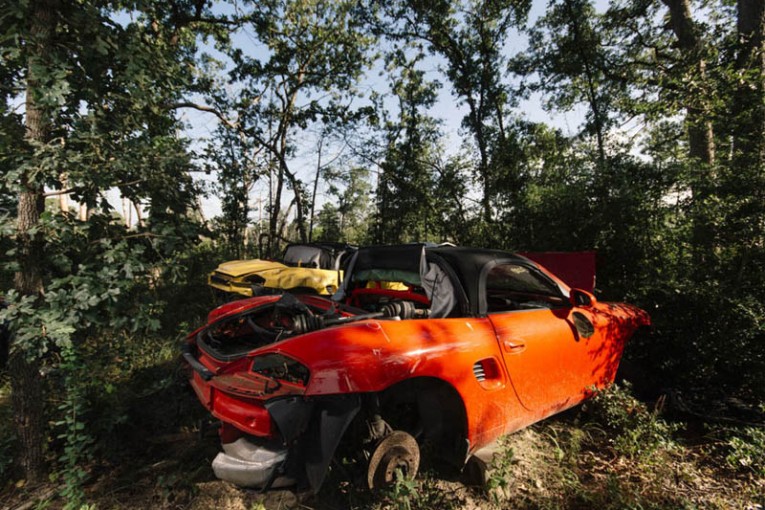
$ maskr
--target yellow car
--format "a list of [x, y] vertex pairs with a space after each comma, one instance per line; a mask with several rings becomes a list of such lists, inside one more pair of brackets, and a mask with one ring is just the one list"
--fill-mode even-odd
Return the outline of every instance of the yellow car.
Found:
[[312, 244], [291, 244], [287, 246], [281, 261], [264, 260], [260, 259], [231, 261], [220, 264], [208, 277], [208, 283], [214, 290], [226, 293], [228, 298], [248, 297], [262, 293], [272, 292], [278, 289], [301, 293], [312, 293], [324, 295], [332, 294], [338, 287], [342, 277], [342, 264], [356, 248], [340, 243], [314, 243]]

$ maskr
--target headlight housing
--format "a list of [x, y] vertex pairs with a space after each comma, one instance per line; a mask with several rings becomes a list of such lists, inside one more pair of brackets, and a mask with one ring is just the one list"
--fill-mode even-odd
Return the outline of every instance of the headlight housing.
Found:
[[242, 280], [252, 285], [257, 285], [265, 283], [265, 279], [262, 277], [256, 274], [246, 276]]
[[310, 375], [308, 368], [299, 362], [289, 357], [276, 353], [264, 354], [253, 359], [252, 372], [257, 373], [266, 377], [273, 379], [303, 386], [307, 386]]

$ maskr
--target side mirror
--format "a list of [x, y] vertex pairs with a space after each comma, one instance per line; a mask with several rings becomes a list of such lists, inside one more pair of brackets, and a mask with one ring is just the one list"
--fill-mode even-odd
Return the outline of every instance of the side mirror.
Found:
[[585, 291], [581, 289], [571, 289], [569, 298], [572, 306], [579, 307], [586, 307], [591, 306], [597, 301], [594, 295], [589, 292]]

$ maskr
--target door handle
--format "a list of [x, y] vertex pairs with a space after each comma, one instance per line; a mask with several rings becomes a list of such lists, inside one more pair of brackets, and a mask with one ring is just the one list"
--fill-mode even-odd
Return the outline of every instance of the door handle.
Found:
[[517, 340], [503, 340], [503, 347], [505, 351], [511, 354], [516, 354], [526, 350], [526, 344]]

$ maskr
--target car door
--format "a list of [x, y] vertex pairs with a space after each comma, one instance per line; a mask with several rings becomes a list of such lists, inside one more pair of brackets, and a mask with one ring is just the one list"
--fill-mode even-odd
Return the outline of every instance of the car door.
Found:
[[515, 261], [494, 264], [484, 272], [481, 290], [484, 294], [487, 315], [493, 326], [512, 385], [521, 404], [539, 419], [574, 405], [581, 401], [588, 391], [590, 364], [588, 360], [589, 349], [585, 338], [579, 333], [572, 319], [573, 308], [558, 286], [534, 267]]

